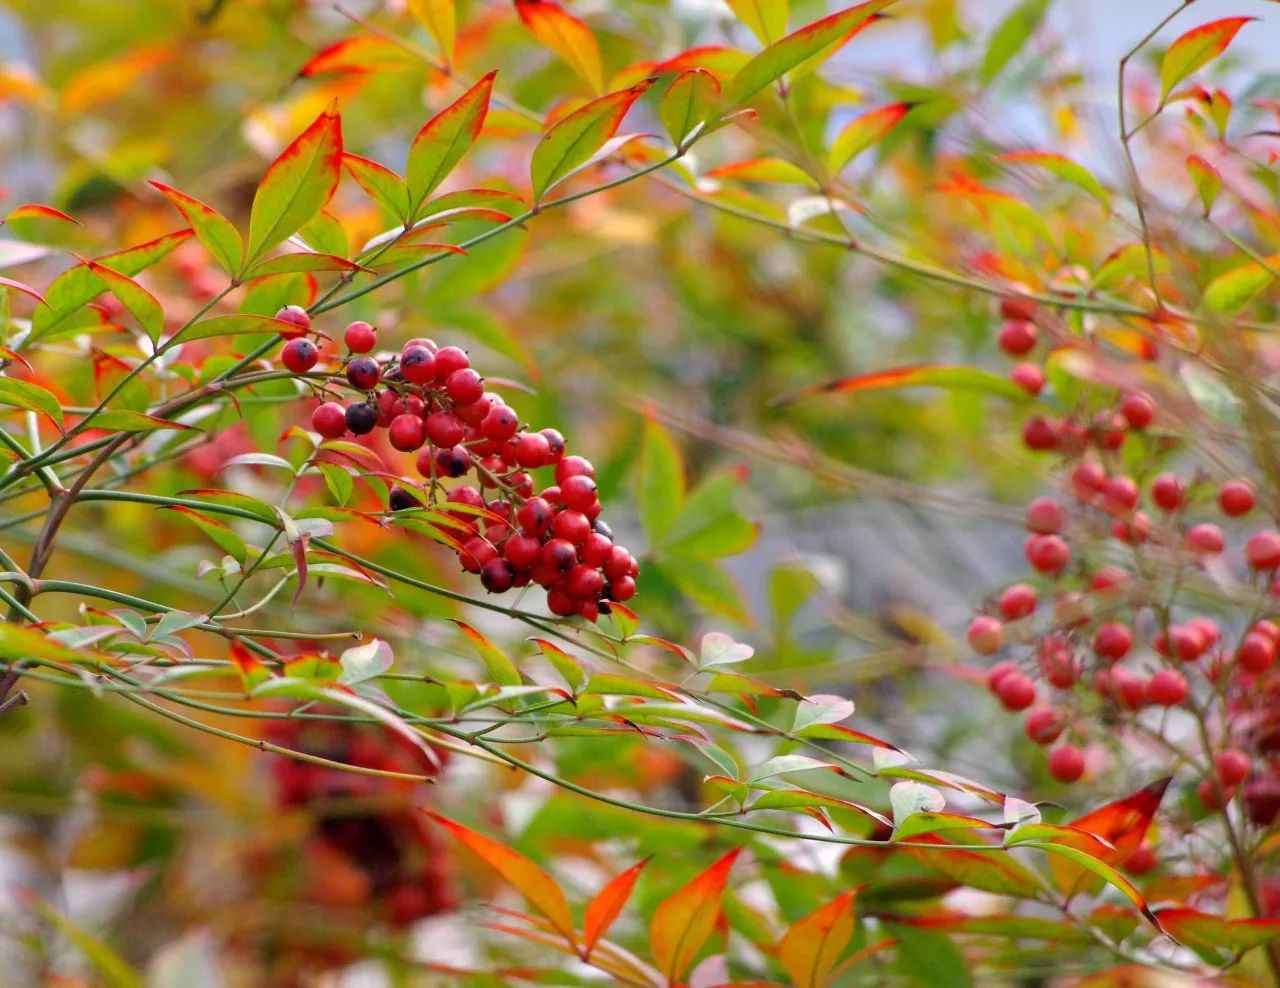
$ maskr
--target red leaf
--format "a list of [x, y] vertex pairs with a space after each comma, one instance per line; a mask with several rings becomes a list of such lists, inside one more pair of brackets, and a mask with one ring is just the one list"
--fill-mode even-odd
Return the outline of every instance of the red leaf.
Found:
[[571, 945], [576, 943], [574, 924], [569, 906], [563, 892], [553, 878], [539, 866], [521, 854], [483, 835], [432, 811], [424, 810], [428, 816], [451, 832], [457, 839], [516, 888], [534, 908], [543, 914]]
[[345, 39], [335, 43], [315, 54], [299, 71], [299, 76], [310, 77], [327, 73], [365, 73], [404, 69], [421, 63], [420, 59], [400, 45], [386, 38], [370, 35], [364, 35]]
[[641, 871], [650, 859], [645, 858], [612, 879], [588, 904], [584, 920], [583, 939], [584, 956], [589, 955], [594, 945], [617, 918], [630, 895]]
[[653, 954], [660, 970], [674, 984], [689, 967], [712, 932], [721, 908], [721, 901], [731, 868], [741, 852], [740, 848], [731, 851], [658, 906], [651, 922], [650, 941]]
[[0, 276], [0, 287], [12, 289], [27, 295], [42, 304], [46, 304], [44, 297], [35, 289], [21, 282]]
[[550, 0], [515, 0], [516, 9], [521, 19], [540, 41], [566, 62], [597, 93], [604, 91], [603, 72], [598, 43], [586, 24]]
[[6, 215], [4, 222], [16, 219], [43, 218], [51, 218], [71, 223], [77, 225], [81, 225], [78, 220], [55, 208], [43, 204], [33, 203], [26, 203], [16, 207]]
[[1070, 827], [1095, 835], [1116, 848], [1106, 858], [1111, 864], [1127, 859], [1141, 844], [1172, 778], [1163, 778], [1120, 800], [1109, 803], [1071, 822]]
[[240, 676], [246, 693], [270, 677], [269, 671], [264, 664], [254, 657], [240, 641], [232, 639], [229, 647], [230, 657]]

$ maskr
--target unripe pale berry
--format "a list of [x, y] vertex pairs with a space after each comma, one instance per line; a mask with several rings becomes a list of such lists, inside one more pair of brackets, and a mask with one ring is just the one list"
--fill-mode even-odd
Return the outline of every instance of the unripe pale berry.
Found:
[[971, 620], [967, 630], [966, 637], [972, 649], [980, 655], [990, 655], [1000, 650], [1003, 644], [1003, 629], [1001, 623], [996, 618], [985, 615], [979, 615]]

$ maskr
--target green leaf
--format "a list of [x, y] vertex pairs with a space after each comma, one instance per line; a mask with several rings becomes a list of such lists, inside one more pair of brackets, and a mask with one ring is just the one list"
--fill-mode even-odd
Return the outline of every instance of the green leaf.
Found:
[[339, 221], [323, 208], [316, 216], [301, 228], [296, 238], [312, 251], [346, 259], [350, 253], [350, 243], [346, 232]]
[[456, 38], [456, 15], [455, 0], [408, 0], [408, 7], [428, 31], [435, 40], [447, 65], [453, 63]]
[[235, 226], [219, 212], [202, 202], [178, 190], [153, 180], [148, 183], [162, 193], [184, 217], [197, 237], [223, 269], [232, 275], [239, 270], [243, 252], [242, 240]]
[[909, 817], [921, 813], [937, 814], [945, 808], [945, 799], [940, 792], [932, 787], [916, 781], [902, 781], [894, 784], [890, 789], [889, 798], [894, 820], [899, 826]]
[[116, 272], [94, 260], [83, 260], [84, 264], [91, 270], [135, 318], [153, 342], [159, 338], [164, 326], [164, 310], [157, 298], [130, 277]]
[[347, 469], [337, 464], [329, 462], [321, 462], [316, 464], [325, 481], [327, 487], [336, 502], [340, 505], [347, 505], [354, 491], [354, 481]]
[[284, 333], [295, 331], [296, 327], [270, 316], [239, 313], [211, 317], [184, 328], [168, 341], [167, 346], [192, 340], [249, 334]]
[[450, 173], [477, 140], [488, 111], [496, 71], [491, 71], [451, 104], [428, 121], [414, 138], [408, 153], [406, 176], [411, 215], [415, 217], [430, 194]]
[[407, 222], [411, 214], [409, 189], [404, 179], [394, 171], [374, 161], [344, 151], [342, 165], [362, 189], [384, 210], [402, 221]]
[[1109, 207], [1110, 203], [1110, 195], [1107, 190], [1089, 169], [1062, 154], [1051, 152], [1028, 150], [1007, 153], [1000, 156], [1000, 160], [1014, 163], [1025, 164], [1041, 167], [1056, 176], [1079, 187]]
[[694, 602], [709, 611], [743, 623], [750, 623], [751, 618], [743, 603], [741, 591], [733, 579], [719, 563], [703, 561], [693, 565], [686, 563], [661, 566], [661, 571], [680, 591]]
[[243, 276], [245, 280], [282, 274], [328, 271], [337, 271], [346, 272], [359, 270], [360, 266], [342, 257], [329, 254], [306, 251], [294, 251], [265, 258], [252, 265]]
[[839, 172], [862, 152], [880, 141], [892, 131], [915, 105], [908, 102], [898, 102], [863, 113], [847, 123], [834, 140], [829, 155], [829, 170], [834, 174]]
[[782, 629], [789, 626], [797, 611], [815, 594], [821, 589], [821, 583], [811, 570], [798, 563], [783, 563], [775, 567], [770, 574], [768, 586], [769, 601], [775, 624]]
[[1191, 154], [1187, 160], [1188, 174], [1196, 188], [1204, 209], [1204, 216], [1207, 218], [1222, 187], [1222, 180], [1219, 171], [1203, 158], [1197, 155]]
[[40, 917], [74, 945], [95, 968], [108, 988], [145, 988], [144, 979], [104, 942], [91, 932], [55, 910], [32, 893], [28, 892], [20, 896], [23, 904], [37, 913]]
[[257, 190], [251, 207], [248, 244], [244, 265], [250, 264], [272, 247], [294, 234], [317, 214], [331, 198], [339, 182], [343, 150], [340, 118], [336, 112], [328, 111], [321, 115], [279, 155], [267, 170]]
[[885, 921], [883, 925], [883, 933], [897, 942], [898, 963], [908, 976], [910, 984], [932, 988], [972, 988], [974, 983], [967, 960], [955, 942], [943, 933]]
[[220, 548], [244, 567], [247, 559], [247, 548], [243, 540], [226, 524], [207, 517], [197, 510], [179, 505], [172, 505], [164, 509], [175, 513], [195, 525]]
[[1167, 50], [1161, 62], [1161, 102], [1165, 101], [1176, 86], [1194, 72], [1223, 53], [1242, 27], [1257, 18], [1243, 16], [1225, 18], [1193, 28], [1176, 39]]
[[1015, 56], [1026, 49], [1030, 40], [1042, 22], [1048, 6], [1048, 0], [1023, 0], [997, 27], [989, 40], [979, 72], [979, 78], [984, 85], [991, 82]]
[[1240, 312], [1274, 281], [1273, 269], [1280, 268], [1280, 253], [1267, 258], [1269, 268], [1255, 262], [1250, 262], [1215, 277], [1206, 288], [1204, 294], [1204, 304], [1213, 311], [1234, 314]]
[[1065, 857], [1101, 878], [1120, 891], [1159, 929], [1160, 923], [1155, 914], [1151, 912], [1144, 897], [1134, 885], [1114, 868], [1085, 851], [1065, 844], [1033, 841], [1015, 843], [1010, 846], [1034, 848]]
[[162, 430], [188, 430], [195, 431], [193, 426], [180, 423], [128, 409], [110, 409], [100, 413], [93, 418], [90, 424], [92, 428], [120, 432], [150, 432]]
[[488, 669], [493, 681], [501, 686], [521, 686], [522, 680], [519, 671], [511, 660], [486, 637], [468, 624], [460, 620], [454, 619], [455, 623], [472, 644], [477, 653]]
[[659, 115], [664, 127], [675, 145], [680, 148], [687, 146], [687, 142], [696, 135], [711, 117], [716, 103], [721, 95], [721, 84], [712, 74], [701, 68], [693, 68], [683, 72], [675, 78], [661, 100], [659, 108]]
[[522, 21], [544, 45], [557, 54], [586, 82], [593, 92], [598, 93], [604, 89], [603, 71], [598, 43], [588, 26], [581, 20], [550, 0], [515, 0], [515, 7]]
[[31, 382], [0, 376], [0, 404], [13, 406], [46, 415], [62, 432], [63, 428], [63, 418], [61, 404], [57, 397], [47, 390]]
[[857, 6], [832, 14], [796, 31], [766, 48], [748, 61], [729, 81], [724, 89], [722, 115], [732, 112], [761, 90], [807, 60], [839, 42], [846, 40], [869, 23], [878, 12], [891, 4], [895, 0], [870, 0]]
[[651, 82], [647, 80], [626, 89], [611, 93], [594, 100], [560, 120], [546, 133], [533, 152], [531, 162], [531, 177], [534, 201], [539, 202], [550, 189], [589, 163], [614, 135], [631, 106], [650, 86]]
[[1005, 376], [975, 367], [939, 365], [911, 365], [840, 378], [801, 388], [774, 399], [775, 404], [785, 404], [805, 396], [820, 394], [833, 394], [878, 389], [929, 386], [990, 394], [1012, 399], [1026, 400], [1027, 394]]
[[781, 38], [786, 32], [788, 13], [788, 0], [724, 0], [741, 22], [747, 26], [763, 45], [769, 45]]
[[668, 431], [657, 420], [647, 419], [644, 426], [639, 464], [638, 510], [647, 534], [653, 543], [659, 543], [674, 523], [684, 503], [685, 493], [684, 471], [679, 451]]
[[368, 643], [345, 650], [339, 657], [342, 672], [339, 678], [339, 682], [349, 685], [374, 678], [389, 670], [393, 664], [393, 655], [390, 646], [384, 641], [375, 638]]

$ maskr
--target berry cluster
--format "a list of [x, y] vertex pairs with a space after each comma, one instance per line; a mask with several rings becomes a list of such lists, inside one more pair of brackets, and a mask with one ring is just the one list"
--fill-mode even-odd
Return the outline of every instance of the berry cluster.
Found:
[[[1088, 768], [1084, 741], [1103, 737], [1119, 727], [1155, 738], [1163, 720], [1144, 716], [1142, 711], [1179, 709], [1205, 726], [1201, 750], [1187, 753], [1187, 762], [1200, 768], [1197, 796], [1205, 810], [1220, 809], [1239, 794], [1250, 822], [1264, 827], [1280, 816], [1280, 669], [1275, 669], [1280, 628], [1265, 616], [1280, 610], [1280, 532], [1268, 525], [1230, 538], [1223, 525], [1237, 525], [1256, 510], [1257, 494], [1250, 480], [1238, 478], [1216, 483], [1167, 471], [1147, 478], [1122, 471], [1117, 453], [1131, 435], [1146, 430], [1156, 419], [1156, 403], [1146, 394], [1131, 391], [1087, 421], [1031, 417], [1022, 433], [1030, 449], [1056, 452], [1065, 463], [1061, 496], [1037, 496], [1026, 505], [1024, 555], [1035, 576], [1003, 589], [971, 622], [966, 635], [973, 651], [985, 656], [1021, 651], [1022, 657], [999, 660], [987, 673], [986, 685], [1006, 709], [1023, 713], [1026, 736], [1048, 749], [1048, 772], [1066, 784], [1082, 778]], [[1002, 308], [1001, 347], [1013, 355], [1027, 354], [1036, 343], [1032, 312], [1018, 300]], [[1215, 595], [1241, 619], [1222, 622], [1199, 611]], [[1161, 443], [1149, 441], [1130, 463], [1154, 460]]]
[[[391, 510], [441, 505], [446, 515], [435, 527], [456, 552], [463, 570], [478, 574], [485, 588], [494, 594], [535, 583], [547, 590], [547, 607], [558, 616], [578, 615], [592, 622], [609, 610], [609, 602], [626, 602], [636, 594], [637, 560], [624, 546], [615, 544], [611, 530], [602, 518], [593, 465], [582, 456], [568, 455], [564, 437], [556, 429], [522, 429], [519, 415], [487, 387], [464, 350], [422, 338], [410, 339], [397, 354], [380, 359], [371, 355], [377, 344], [377, 333], [369, 323], [356, 321], [346, 327], [343, 338], [348, 352], [340, 368], [346, 384], [363, 396], [348, 405], [325, 399], [312, 411], [312, 428], [326, 439], [366, 435], [382, 427], [392, 448], [416, 454], [416, 468], [426, 484], [398, 486], [390, 493]], [[307, 337], [311, 322], [304, 309], [290, 305], [276, 315], [300, 331], [282, 348], [281, 363], [295, 375], [312, 372], [321, 357], [318, 348]], [[545, 468], [554, 471], [552, 483], [538, 489], [534, 473]], [[443, 483], [471, 476], [476, 480], [446, 489]]]

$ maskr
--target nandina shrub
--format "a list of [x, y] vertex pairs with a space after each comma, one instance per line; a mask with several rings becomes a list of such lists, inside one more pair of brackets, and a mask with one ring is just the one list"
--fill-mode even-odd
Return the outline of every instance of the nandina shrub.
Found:
[[[1116, 176], [1083, 147], [1081, 47], [1043, 2], [1024, 2], [988, 32], [972, 30], [960, 5], [728, 3], [732, 19], [673, 5], [474, 4], [421, 0], [364, 11], [212, 3], [194, 13], [143, 0], [131, 18], [55, 4], [18, 12], [37, 66], [6, 65], [0, 91], [15, 106], [0, 135], [51, 181], [5, 215], [0, 558], [4, 812], [20, 832], [19, 947], [4, 965], [29, 982], [185, 984], [318, 984], [356, 964], [401, 981], [687, 984], [1003, 984], [1033, 976], [1095, 984], [1171, 977], [1275, 981], [1276, 629], [1270, 619], [1279, 554], [1271, 446], [1271, 122], [1264, 88], [1208, 88], [1246, 17], [1195, 25], [1184, 4], [1120, 59]], [[907, 595], [896, 575], [913, 550], [872, 518], [890, 548], [846, 554], [882, 598], [848, 596], [806, 537], [840, 553], [847, 494], [966, 519], [926, 548]], [[1012, 565], [966, 628], [921, 587], [945, 581], [971, 598], [978, 581], [948, 568], [946, 545], [978, 516], [1007, 520], [1017, 497], [1027, 572]], [[914, 709], [942, 663], [1019, 715], [1017, 765], [962, 760], [950, 738], [999, 731], [953, 686]], [[849, 67], [903, 28], [929, 34], [929, 74], [877, 72], [855, 91]], [[57, 890], [87, 874], [132, 878], [101, 914]], [[1030, 148], [993, 123], [1031, 114], [1050, 137]], [[948, 643], [962, 633], [985, 663], [952, 665]]]

